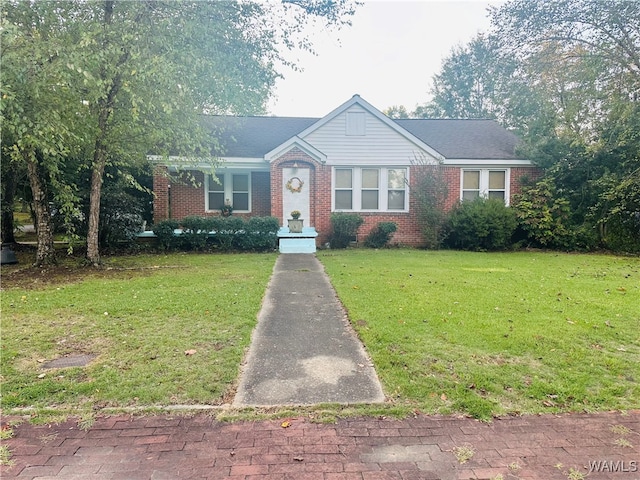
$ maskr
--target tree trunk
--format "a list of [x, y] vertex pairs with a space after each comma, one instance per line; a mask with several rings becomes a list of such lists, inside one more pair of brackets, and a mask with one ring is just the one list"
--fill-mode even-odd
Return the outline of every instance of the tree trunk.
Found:
[[[87, 248], [86, 257], [89, 264], [98, 267], [101, 263], [99, 244], [99, 229], [101, 194], [104, 172], [107, 159], [107, 146], [106, 142], [110, 117], [114, 107], [116, 97], [121, 85], [121, 78], [118, 73], [109, 83], [106, 70], [103, 66], [101, 73], [101, 77], [104, 82], [109, 85], [104, 99], [98, 101], [98, 132], [95, 147], [92, 170], [87, 240]], [[107, 31], [107, 27], [111, 25], [113, 17], [114, 0], [105, 0], [104, 5], [103, 25]], [[108, 34], [103, 41], [103, 46], [106, 52], [109, 45]], [[129, 54], [125, 52], [118, 63], [118, 67], [125, 61]]]
[[9, 167], [2, 177], [3, 195], [1, 209], [1, 244], [15, 244], [16, 242], [14, 234], [14, 221], [13, 214], [14, 208], [17, 176], [15, 169], [10, 166]]
[[34, 150], [24, 151], [23, 156], [27, 166], [27, 171], [32, 192], [36, 224], [37, 238], [37, 245], [36, 260], [34, 266], [40, 266], [57, 264], [53, 239], [53, 227], [48, 199], [46, 182], [42, 178], [38, 160]]
[[99, 224], [101, 196], [101, 189], [103, 181], [103, 177], [106, 161], [106, 148], [99, 139], [96, 143], [91, 181], [90, 200], [87, 240], [87, 251], [86, 256], [91, 265], [95, 266], [99, 266], [101, 262], [99, 244]]

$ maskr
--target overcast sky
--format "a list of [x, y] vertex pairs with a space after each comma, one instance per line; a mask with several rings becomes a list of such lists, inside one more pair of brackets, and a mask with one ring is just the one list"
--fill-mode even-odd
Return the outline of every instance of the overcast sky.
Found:
[[442, 61], [455, 45], [464, 45], [478, 33], [489, 28], [488, 5], [499, 6], [501, 2], [470, 0], [368, 1], [358, 8], [352, 20], [353, 25], [335, 32], [312, 29], [310, 33], [318, 56], [300, 54], [298, 58], [303, 72], [286, 71], [284, 80], [277, 81], [275, 96], [268, 105], [269, 114], [281, 116], [297, 116], [322, 117], [357, 93], [379, 110], [383, 110], [393, 105], [404, 105], [410, 110], [428, 101], [432, 76], [439, 72]]

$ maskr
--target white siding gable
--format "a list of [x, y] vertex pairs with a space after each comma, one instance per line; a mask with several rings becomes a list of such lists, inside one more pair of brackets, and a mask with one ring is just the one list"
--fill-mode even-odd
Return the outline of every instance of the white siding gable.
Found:
[[423, 158], [428, 162], [435, 158], [408, 138], [356, 103], [352, 105], [303, 137], [306, 142], [325, 154], [329, 165], [409, 165], [417, 158]]

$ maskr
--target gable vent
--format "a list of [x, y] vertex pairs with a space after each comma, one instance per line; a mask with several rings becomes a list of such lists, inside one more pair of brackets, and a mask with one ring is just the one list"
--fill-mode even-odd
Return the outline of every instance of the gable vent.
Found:
[[366, 135], [365, 128], [365, 112], [346, 112], [346, 135], [351, 136], [362, 136]]

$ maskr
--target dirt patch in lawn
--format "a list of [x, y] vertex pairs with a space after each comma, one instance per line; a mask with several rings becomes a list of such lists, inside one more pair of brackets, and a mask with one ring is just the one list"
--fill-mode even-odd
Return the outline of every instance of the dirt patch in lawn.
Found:
[[18, 259], [18, 264], [12, 265], [3, 265], [0, 270], [1, 278], [1, 290], [17, 288], [30, 290], [37, 289], [51, 285], [58, 285], [78, 283], [88, 279], [105, 278], [105, 279], [138, 277], [158, 268], [144, 267], [130, 269], [124, 268], [103, 267], [97, 268], [85, 264], [84, 258], [80, 256], [59, 256], [58, 264], [44, 267], [34, 267], [35, 250], [25, 249], [16, 250], [16, 255]]

